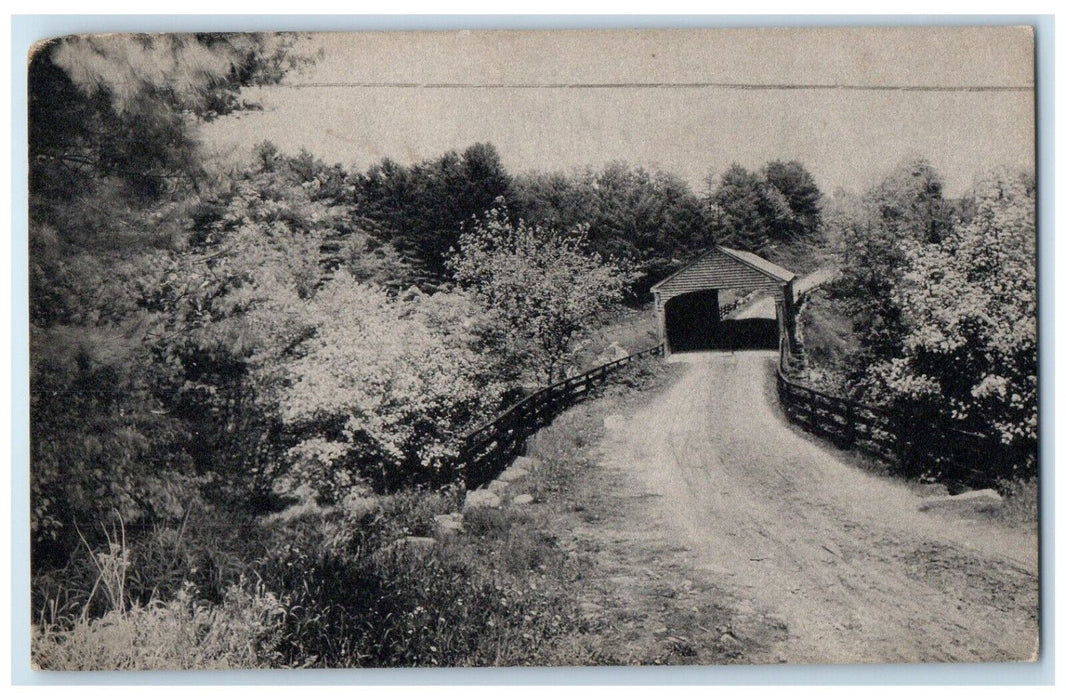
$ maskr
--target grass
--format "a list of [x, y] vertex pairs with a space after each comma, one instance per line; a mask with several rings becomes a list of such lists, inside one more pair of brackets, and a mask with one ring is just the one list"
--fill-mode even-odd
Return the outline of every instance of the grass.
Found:
[[813, 243], [798, 241], [788, 244], [777, 244], [758, 252], [760, 256], [801, 276], [833, 263], [831, 252], [825, 244], [817, 241]]
[[590, 331], [583, 339], [573, 363], [576, 370], [585, 371], [603, 362], [615, 359], [614, 357], [604, 358], [603, 356], [608, 347], [615, 343], [629, 355], [658, 344], [655, 315], [653, 305], [648, 304], [638, 309], [619, 307], [600, 328]]
[[1039, 526], [1039, 484], [1036, 478], [1021, 480], [1012, 480], [1000, 482], [997, 487], [1003, 498], [1003, 504], [994, 517], [997, 521], [1007, 526], [1025, 530], [1036, 531]]
[[34, 626], [32, 662], [38, 669], [74, 671], [113, 670], [180, 670], [265, 668], [276, 664], [280, 622], [286, 612], [275, 596], [260, 587], [250, 589], [235, 584], [228, 591], [222, 604], [217, 605], [198, 600], [192, 587], [185, 588], [174, 600], [111, 610], [98, 619], [81, 618], [68, 627], [50, 623]]
[[[515, 509], [470, 511], [464, 534], [438, 542], [425, 551], [395, 545], [403, 536], [431, 534], [432, 515], [456, 507], [458, 493], [407, 492], [382, 499], [373, 509], [349, 513], [344, 508], [304, 511], [292, 522], [272, 522], [273, 536], [264, 530], [256, 535], [269, 543], [261, 557], [247, 563], [249, 575], [228, 586], [219, 604], [189, 583], [173, 599], [119, 604], [98, 616], [42, 614], [33, 629], [32, 661], [39, 669], [64, 670], [394, 666], [478, 666], [535, 664], [550, 647], [550, 639], [578, 623], [568, 591], [580, 570], [555, 545], [553, 537], [528, 514]], [[114, 556], [131, 560], [131, 551], [111, 551]]]

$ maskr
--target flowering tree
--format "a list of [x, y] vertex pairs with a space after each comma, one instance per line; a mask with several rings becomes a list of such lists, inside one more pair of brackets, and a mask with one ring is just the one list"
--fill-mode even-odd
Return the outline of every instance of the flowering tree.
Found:
[[[297, 440], [289, 453], [293, 467], [280, 486], [290, 492], [309, 485], [320, 501], [331, 502], [360, 487], [388, 488], [405, 483], [430, 481], [445, 470], [453, 454], [455, 432], [495, 408], [500, 393], [480, 375], [479, 362], [458, 319], [474, 317], [472, 306], [457, 294], [396, 300], [377, 288], [354, 281], [347, 272], [341, 272], [309, 303], [308, 320], [315, 331], [284, 369], [286, 387], [279, 394], [280, 417]], [[445, 317], [456, 321], [456, 326], [448, 329], [433, 322]]]
[[587, 227], [581, 225], [568, 234], [520, 222], [512, 225], [501, 208], [494, 208], [460, 237], [460, 249], [450, 260], [457, 282], [473, 291], [475, 298], [500, 331], [502, 350], [538, 378], [550, 382], [560, 378], [565, 359], [571, 354], [581, 333], [595, 325], [600, 315], [621, 298], [628, 276], [619, 264], [604, 259], [585, 248]]
[[903, 335], [906, 331], [897, 290], [910, 262], [904, 250], [907, 246], [935, 244], [950, 232], [952, 222], [948, 205], [943, 198], [943, 181], [926, 159], [905, 159], [881, 182], [866, 192], [859, 201], [838, 198], [827, 214], [826, 226], [829, 237], [839, 239], [841, 250], [841, 275], [833, 284], [833, 294], [842, 300], [846, 311], [851, 317], [861, 345], [861, 353], [852, 364], [863, 374], [870, 364], [900, 356]]
[[888, 394], [926, 405], [995, 434], [1006, 444], [1035, 440], [1037, 423], [1036, 271], [1035, 191], [1032, 179], [999, 172], [981, 181], [975, 189], [976, 212], [972, 220], [947, 233], [940, 242], [904, 244], [908, 270], [894, 292], [894, 301], [904, 312], [903, 354], [874, 367], [873, 377]]

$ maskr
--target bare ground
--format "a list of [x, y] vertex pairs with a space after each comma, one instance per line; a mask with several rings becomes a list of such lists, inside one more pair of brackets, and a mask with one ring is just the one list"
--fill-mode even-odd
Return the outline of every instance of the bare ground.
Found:
[[707, 353], [688, 357], [673, 384], [655, 395], [637, 396], [622, 420], [584, 450], [587, 463], [562, 501], [551, 506], [561, 545], [590, 562], [577, 592], [586, 620], [581, 634], [568, 642], [582, 649], [560, 649], [561, 657], [588, 663], [863, 663], [1032, 660], [1038, 649], [1038, 576], [1036, 535], [1030, 530], [1009, 528], [984, 518], [918, 512], [920, 496], [910, 484], [860, 470], [842, 453], [815, 440], [788, 424], [777, 408], [772, 379], [774, 353]]

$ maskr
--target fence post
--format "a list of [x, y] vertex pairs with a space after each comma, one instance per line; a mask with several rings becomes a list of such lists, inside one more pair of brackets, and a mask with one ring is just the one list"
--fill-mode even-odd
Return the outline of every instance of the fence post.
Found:
[[910, 469], [910, 457], [907, 440], [911, 422], [908, 414], [902, 414], [895, 419], [895, 426], [897, 446], [897, 457], [902, 474], [909, 475]]
[[850, 401], [845, 404], [845, 422], [846, 444], [850, 447], [854, 447], [856, 440], [856, 430], [855, 421], [854, 406]]

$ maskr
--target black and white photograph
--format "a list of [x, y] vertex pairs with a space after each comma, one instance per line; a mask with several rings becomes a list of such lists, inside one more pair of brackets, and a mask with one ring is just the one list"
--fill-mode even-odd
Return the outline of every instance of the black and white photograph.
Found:
[[76, 33], [38, 41], [25, 59], [28, 92], [29, 608], [30, 667], [41, 672], [272, 669], [837, 665], [1038, 662], [1041, 655], [1040, 438], [1046, 431], [1038, 407], [1036, 74], [1033, 26], [951, 25], [400, 31]]

